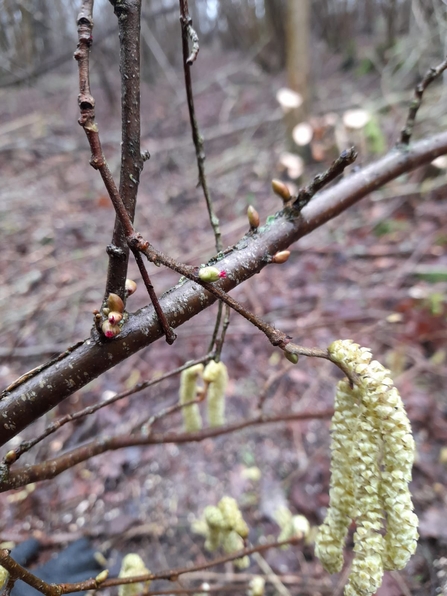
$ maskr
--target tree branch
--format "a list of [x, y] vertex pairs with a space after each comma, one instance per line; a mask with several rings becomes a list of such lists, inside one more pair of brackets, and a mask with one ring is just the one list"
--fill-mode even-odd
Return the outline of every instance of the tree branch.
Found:
[[267, 416], [260, 414], [250, 419], [220, 427], [206, 428], [193, 433], [181, 432], [172, 432], [148, 434], [144, 431], [137, 433], [120, 435], [95, 439], [60, 456], [44, 462], [27, 466], [13, 470], [7, 470], [0, 474], [0, 492], [18, 488], [33, 482], [51, 479], [77, 464], [105, 452], [131, 446], [137, 446], [172, 443], [178, 444], [182, 443], [199, 442], [209, 438], [214, 438], [226, 434], [230, 434], [251, 426], [298, 420], [329, 418], [333, 415], [333, 409], [291, 413], [273, 416]]
[[431, 67], [426, 73], [423, 78], [416, 87], [414, 93], [414, 97], [411, 103], [404, 128], [402, 129], [398, 145], [402, 146], [406, 146], [409, 144], [416, 118], [417, 113], [422, 103], [423, 95], [427, 87], [447, 69], [447, 57], [444, 61], [435, 67]]
[[[121, 99], [122, 132], [120, 186], [119, 193], [132, 223], [134, 218], [141, 170], [144, 166], [140, 148], [140, 34], [141, 0], [128, 0], [124, 2], [118, 2], [111, 0], [118, 20], [120, 47]], [[112, 240], [112, 245], [116, 250], [109, 250], [109, 263], [105, 294], [105, 298], [111, 293], [116, 293], [124, 300], [125, 280], [127, 276], [129, 253], [125, 231], [122, 224], [122, 219], [117, 215], [115, 222]]]
[[[236, 245], [224, 253], [218, 264], [228, 275], [215, 285], [227, 292], [260, 271], [276, 252], [287, 249], [292, 243], [339, 214], [371, 192], [404, 173], [430, 162], [437, 157], [447, 153], [447, 132], [413, 144], [406, 152], [394, 150], [378, 161], [342, 180], [332, 187], [316, 195], [297, 217], [288, 209], [279, 212], [273, 221], [259, 229], [256, 234], [248, 234]], [[2, 395], [0, 402], [0, 417], [2, 428], [1, 444], [5, 443], [33, 421], [51, 409], [90, 381], [161, 337], [162, 333], [154, 308], [149, 306], [131, 315], [119, 335], [109, 342], [95, 333], [63, 358], [45, 367]], [[216, 298], [196, 283], [183, 280], [161, 297], [160, 303], [170, 326], [175, 329], [215, 302]]]

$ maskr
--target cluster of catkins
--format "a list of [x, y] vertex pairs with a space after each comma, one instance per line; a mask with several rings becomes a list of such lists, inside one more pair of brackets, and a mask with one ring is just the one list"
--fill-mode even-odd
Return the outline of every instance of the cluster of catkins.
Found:
[[[119, 575], [119, 578], [130, 578], [145, 575], [150, 573], [141, 557], [135, 553], [128, 553], [123, 559]], [[119, 596], [136, 596], [142, 593], [147, 593], [150, 585], [150, 581], [145, 582], [139, 582], [120, 585], [118, 591]]]
[[408, 485], [414, 459], [415, 447], [410, 425], [401, 398], [390, 377], [389, 371], [372, 358], [370, 350], [348, 340], [338, 340], [327, 349], [332, 360], [340, 364], [357, 379], [353, 389], [346, 378], [337, 385], [334, 416], [332, 420], [330, 504], [326, 518], [318, 533], [315, 552], [328, 572], [338, 573], [343, 567], [343, 549], [349, 526], [355, 519], [354, 549], [355, 555], [348, 584], [345, 588], [345, 596], [371, 596], [380, 587], [384, 570], [402, 569], [416, 549], [418, 535], [417, 530], [418, 519], [414, 512]]
[[[203, 516], [206, 525], [203, 532], [201, 528], [199, 533], [204, 533], [206, 537], [205, 548], [212, 553], [220, 547], [228, 554], [235, 552], [244, 548], [244, 539], [248, 537], [249, 529], [240, 512], [237, 502], [234, 498], [227, 496], [223, 496], [217, 506], [207, 506], [204, 511]], [[249, 557], [245, 556], [233, 562], [236, 567], [243, 570], [249, 566]]]
[[[212, 427], [222, 426], [225, 422], [225, 393], [228, 381], [228, 374], [227, 369], [224, 363], [211, 360], [205, 368], [200, 364], [195, 365], [187, 369], [182, 372], [180, 381], [179, 400], [180, 404], [186, 404], [197, 399], [199, 392], [197, 385], [198, 378], [202, 378], [205, 385], [203, 393], [207, 395], [208, 423]], [[184, 426], [185, 432], [193, 432], [202, 429], [202, 421], [200, 412], [197, 402], [182, 408]]]

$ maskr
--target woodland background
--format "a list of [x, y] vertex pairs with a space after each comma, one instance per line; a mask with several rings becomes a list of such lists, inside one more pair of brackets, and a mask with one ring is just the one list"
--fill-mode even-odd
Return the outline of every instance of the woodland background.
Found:
[[[335, 338], [350, 338], [367, 347], [392, 371], [412, 421], [418, 450], [412, 490], [420, 524], [420, 547], [404, 573], [387, 575], [378, 595], [433, 594], [443, 586], [437, 571], [447, 564], [447, 419], [446, 365], [447, 313], [447, 214], [445, 164], [414, 171], [379, 190], [292, 247], [288, 263], [267, 268], [231, 293], [235, 298], [304, 345], [325, 347]], [[0, 13], [0, 242], [1, 382], [5, 387], [17, 377], [90, 334], [91, 313], [102, 301], [106, 268], [105, 246], [109, 243], [115, 215], [98, 174], [88, 165], [90, 151], [77, 119], [78, 70], [71, 57], [76, 46], [77, 1], [3, 0]], [[229, 494], [237, 499], [252, 530], [252, 542], [279, 534], [272, 513], [283, 503], [315, 524], [321, 523], [328, 500], [329, 466], [329, 421], [315, 420], [255, 427], [197, 444], [149, 446], [107, 453], [67, 471], [50, 481], [1, 495], [0, 539], [14, 542], [36, 535], [46, 544], [42, 559], [80, 535], [90, 535], [97, 545], [124, 552], [140, 552], [151, 570], [204, 560], [203, 539], [191, 533], [190, 524], [206, 506]], [[189, 4], [202, 49], [192, 71], [198, 120], [205, 140], [207, 174], [226, 246], [236, 242], [247, 229], [246, 208], [254, 204], [263, 221], [282, 206], [269, 187], [272, 178], [289, 179], [279, 162], [288, 142], [275, 91], [287, 84], [284, 3], [279, 0], [195, 1]], [[403, 124], [414, 83], [446, 54], [447, 8], [441, 0], [356, 1], [314, 0], [309, 13], [309, 118], [360, 106], [374, 115], [380, 135], [378, 144], [362, 144], [357, 164], [366, 164], [393, 145]], [[141, 179], [136, 228], [150, 231], [152, 244], [188, 264], [201, 264], [214, 254], [214, 243], [197, 178], [182, 77], [178, 4], [152, 0], [143, 3], [142, 147], [151, 153]], [[270, 413], [331, 407], [337, 372], [329, 362], [304, 359], [292, 367], [250, 323], [233, 313], [222, 356], [231, 374], [226, 408], [228, 421], [248, 416], [263, 393]], [[35, 436], [48, 422], [204, 354], [214, 325], [215, 305], [180, 328], [174, 347], [159, 341], [88, 385], [14, 440]], [[178, 376], [65, 427], [22, 458], [32, 464], [93, 437], [111, 432], [130, 432], [146, 416], [178, 401]], [[91, 69], [93, 93], [105, 152], [113, 173], [119, 171], [120, 116], [116, 19], [108, 2], [97, 2]], [[268, 552], [263, 555], [289, 594], [338, 594], [344, 581], [324, 573], [310, 546]], [[426, 92], [415, 133], [417, 139], [447, 126], [445, 84], [441, 81]], [[200, 574], [200, 581], [239, 582], [260, 571], [255, 560], [247, 572], [234, 575], [230, 565]], [[175, 284], [179, 276], [161, 267], [151, 274], [158, 294]], [[302, 182], [326, 168], [332, 157], [307, 165]], [[142, 285], [127, 305], [132, 311], [148, 303]], [[178, 413], [159, 424], [159, 430], [181, 427]], [[131, 263], [131, 277], [139, 282], [136, 267]]]

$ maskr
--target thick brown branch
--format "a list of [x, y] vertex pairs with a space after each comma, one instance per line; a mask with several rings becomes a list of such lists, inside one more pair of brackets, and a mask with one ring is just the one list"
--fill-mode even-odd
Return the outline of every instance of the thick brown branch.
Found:
[[[277, 215], [274, 221], [259, 229], [255, 235], [247, 235], [218, 261], [219, 268], [226, 271], [227, 277], [217, 283], [226, 293], [261, 270], [276, 252], [286, 249], [295, 241], [336, 216], [374, 190], [404, 173], [429, 162], [439, 156], [447, 153], [447, 132], [428, 139], [416, 143], [405, 152], [393, 151], [378, 161], [342, 180], [334, 186], [316, 195], [297, 217], [293, 217], [293, 211], [286, 210]], [[98, 337], [87, 339], [63, 359], [46, 367], [3, 395], [0, 401], [1, 439], [2, 445], [32, 422], [93, 379], [161, 337], [161, 330], [153, 308], [149, 306], [130, 316], [121, 333], [111, 341], [104, 342]], [[215, 302], [216, 298], [196, 283], [184, 280], [163, 296], [160, 303], [170, 326], [176, 328]]]
[[240, 422], [231, 424], [216, 428], [208, 428], [192, 433], [177, 432], [155, 433], [149, 435], [145, 432], [107, 437], [96, 439], [54, 459], [14, 470], [10, 470], [0, 482], [0, 492], [23, 486], [32, 482], [51, 479], [77, 464], [107, 451], [120, 449], [125, 447], [158, 444], [199, 442], [206, 439], [232, 433], [254, 425], [330, 417], [333, 413], [332, 409], [293, 413], [274, 416], [265, 416], [260, 414], [253, 418]]

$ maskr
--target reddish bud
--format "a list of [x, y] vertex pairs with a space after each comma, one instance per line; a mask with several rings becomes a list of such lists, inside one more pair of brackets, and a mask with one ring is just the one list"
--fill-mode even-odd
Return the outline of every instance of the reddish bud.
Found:
[[119, 326], [117, 325], [113, 325], [107, 320], [103, 322], [102, 326], [102, 330], [105, 336], [105, 337], [110, 339], [114, 337], [119, 334], [121, 330]]
[[116, 325], [121, 321], [123, 317], [122, 313], [111, 311], [108, 315], [108, 320], [111, 325]]

